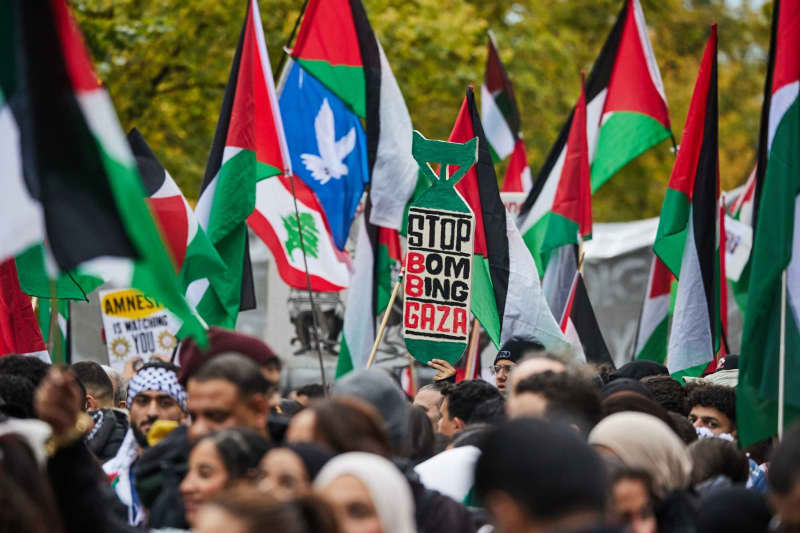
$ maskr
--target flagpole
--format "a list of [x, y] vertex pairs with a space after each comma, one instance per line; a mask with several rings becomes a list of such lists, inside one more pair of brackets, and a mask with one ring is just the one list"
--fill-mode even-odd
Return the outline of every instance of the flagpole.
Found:
[[374, 362], [376, 354], [384, 333], [393, 305], [398, 293], [404, 277], [405, 269], [405, 265], [403, 265], [398, 278], [393, 289], [392, 293], [386, 308], [369, 357], [366, 367], [368, 370]]
[[409, 376], [410, 386], [415, 396], [418, 390], [417, 378], [415, 368], [415, 360], [412, 355], [409, 353], [407, 354], [408, 360]]
[[323, 390], [327, 391], [327, 386], [319, 337], [319, 330], [317, 312], [317, 308], [314, 300], [310, 275], [307, 260], [307, 256], [305, 248], [295, 188], [293, 173], [289, 173], [289, 177], [299, 238], [302, 254], [304, 266], [307, 290], [312, 310], [313, 339], [314, 339], [319, 365]]
[[471, 334], [468, 348], [465, 372], [465, 379], [473, 379], [477, 357], [479, 337], [479, 323], [477, 318], [474, 318], [473, 321]]
[[785, 386], [785, 355], [786, 333], [786, 304], [787, 282], [787, 273], [785, 268], [782, 273], [781, 294], [781, 308], [780, 331], [779, 360], [778, 391], [778, 439], [782, 441], [784, 425], [784, 408]]
[[289, 47], [294, 39], [295, 37], [301, 21], [306, 10], [309, 0], [304, 0], [304, 2], [293, 28], [287, 41], [287, 45], [283, 48], [283, 53], [275, 71], [275, 77], [278, 78], [279, 74], [282, 70], [289, 52]]

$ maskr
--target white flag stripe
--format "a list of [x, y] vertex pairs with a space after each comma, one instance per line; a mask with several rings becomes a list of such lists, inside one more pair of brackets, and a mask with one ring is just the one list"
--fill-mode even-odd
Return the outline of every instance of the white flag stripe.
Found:
[[347, 293], [343, 331], [344, 340], [347, 344], [352, 364], [354, 369], [365, 368], [375, 338], [373, 308], [373, 302], [374, 253], [366, 229], [365, 217], [361, 214], [358, 226], [357, 234], [353, 276], [353, 282], [350, 286]]
[[484, 83], [481, 88], [481, 119], [487, 139], [496, 153], [501, 159], [505, 159], [513, 152], [515, 140], [515, 136], [492, 95]]
[[647, 32], [647, 28], [643, 12], [639, 0], [633, 0], [634, 15], [640, 41], [645, 57], [649, 73], [652, 81], [656, 89], [665, 103], [667, 101], [662, 79], [658, 67], [650, 40]]

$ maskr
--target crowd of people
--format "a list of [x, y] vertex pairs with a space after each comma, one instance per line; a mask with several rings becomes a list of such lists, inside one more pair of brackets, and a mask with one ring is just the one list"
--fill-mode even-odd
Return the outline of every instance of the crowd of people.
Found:
[[55, 368], [20, 354], [0, 358], [0, 531], [65, 533], [154, 531], [331, 533], [540, 532], [800, 532], [800, 426], [787, 430], [782, 440], [770, 439], [742, 449], [736, 440], [736, 356], [728, 356], [717, 372], [684, 384], [669, 376], [663, 364], [636, 360], [617, 369], [598, 368], [551, 353], [534, 343], [514, 339], [501, 348], [491, 368], [496, 381], [455, 380], [455, 369], [437, 359], [438, 379], [408, 397], [392, 374], [381, 368], [355, 370], [326, 388], [315, 383], [289, 391], [281, 390], [281, 360], [261, 341], [241, 334], [212, 328], [209, 347], [201, 349], [188, 340], [181, 347], [174, 363], [154, 361], [128, 366], [124, 376], [91, 361]]

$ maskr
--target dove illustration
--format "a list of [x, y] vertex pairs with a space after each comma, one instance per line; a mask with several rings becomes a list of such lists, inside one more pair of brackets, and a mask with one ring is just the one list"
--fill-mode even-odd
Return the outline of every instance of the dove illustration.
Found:
[[347, 134], [337, 141], [335, 134], [333, 113], [326, 97], [314, 121], [315, 133], [319, 155], [304, 153], [300, 156], [303, 163], [314, 179], [324, 185], [331, 179], [339, 179], [348, 173], [348, 167], [343, 161], [355, 147], [356, 137], [355, 129], [351, 127]]

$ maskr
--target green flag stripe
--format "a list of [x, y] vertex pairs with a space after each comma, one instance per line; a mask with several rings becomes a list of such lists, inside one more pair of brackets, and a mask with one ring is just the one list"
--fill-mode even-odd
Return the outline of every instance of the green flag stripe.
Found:
[[366, 88], [363, 68], [359, 66], [333, 65], [326, 61], [320, 60], [311, 60], [299, 58], [297, 62], [335, 94], [361, 118], [366, 118]]
[[654, 247], [654, 251], [675, 277], [679, 278], [690, 214], [690, 203], [687, 195], [674, 189], [668, 188], [666, 193]]
[[667, 345], [669, 325], [669, 314], [658, 325], [654, 330], [644, 345], [635, 358], [638, 360], [648, 360], [663, 364], [666, 359]]
[[500, 347], [501, 319], [498, 315], [490, 273], [488, 259], [476, 253], [473, 257], [473, 270], [471, 304], [471, 311], [480, 322], [494, 344]]

